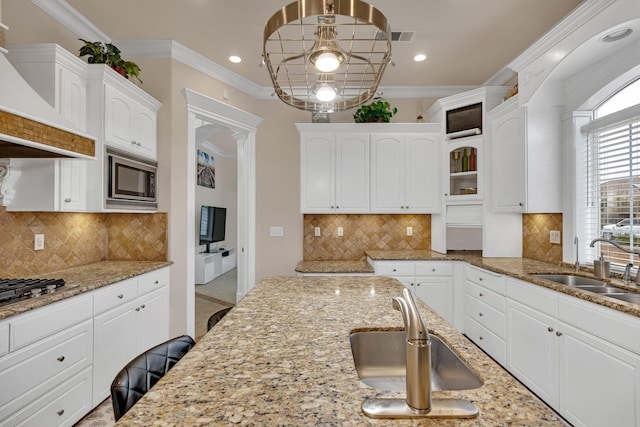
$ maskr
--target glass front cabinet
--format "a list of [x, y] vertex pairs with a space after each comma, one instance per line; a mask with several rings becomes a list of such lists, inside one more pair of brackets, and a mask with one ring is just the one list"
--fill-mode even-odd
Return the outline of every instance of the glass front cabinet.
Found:
[[448, 202], [465, 202], [471, 200], [482, 200], [483, 196], [482, 163], [482, 155], [483, 135], [467, 137], [447, 141], [445, 153], [447, 157], [443, 163], [449, 165], [448, 173], [444, 180], [445, 184], [445, 200]]

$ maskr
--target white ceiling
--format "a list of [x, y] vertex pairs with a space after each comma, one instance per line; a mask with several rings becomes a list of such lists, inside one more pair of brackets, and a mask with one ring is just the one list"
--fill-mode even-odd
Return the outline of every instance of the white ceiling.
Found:
[[[416, 31], [412, 42], [393, 42], [392, 57], [395, 67], [388, 66], [380, 86], [419, 86], [423, 87], [473, 85], [482, 85], [579, 4], [580, 0], [372, 0], [368, 1], [386, 15], [393, 31]], [[271, 86], [266, 67], [260, 67], [264, 24], [274, 12], [290, 2], [286, 0], [68, 0], [68, 2], [113, 40], [160, 40], [173, 39], [218, 63], [262, 86]], [[429, 57], [425, 62], [415, 63], [412, 59], [416, 53], [426, 53]], [[244, 60], [239, 64], [233, 64], [227, 60], [230, 55], [238, 55]]]

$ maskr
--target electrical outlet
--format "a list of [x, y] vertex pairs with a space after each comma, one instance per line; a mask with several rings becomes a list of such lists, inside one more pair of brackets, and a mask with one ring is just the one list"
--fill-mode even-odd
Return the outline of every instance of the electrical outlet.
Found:
[[411, 226], [407, 226], [409, 227], [406, 227], [406, 235], [408, 236], [412, 236], [413, 234], [413, 228]]
[[550, 243], [555, 244], [560, 244], [561, 242], [561, 232], [557, 230], [551, 230], [550, 233]]
[[269, 231], [270, 233], [270, 237], [283, 237], [283, 227], [276, 226], [272, 226]]
[[35, 234], [34, 237], [34, 250], [43, 250], [44, 248], [44, 234]]
[[314, 230], [314, 235], [317, 237], [321, 236], [321, 231], [320, 227], [315, 227]]
[[337, 229], [337, 233], [338, 237], [340, 237], [344, 236], [344, 231], [342, 226], [339, 226]]

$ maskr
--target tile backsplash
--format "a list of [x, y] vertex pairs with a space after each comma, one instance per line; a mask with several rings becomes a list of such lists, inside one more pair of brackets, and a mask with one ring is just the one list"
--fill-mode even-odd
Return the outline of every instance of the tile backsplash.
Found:
[[557, 230], [562, 233], [563, 222], [561, 213], [552, 213], [548, 214], [523, 214], [523, 257], [553, 263], [561, 263], [563, 258], [562, 254], [563, 250], [562, 244], [554, 244], [550, 243], [550, 230]]
[[[4, 207], [0, 207], [0, 277], [26, 277], [106, 260], [167, 260], [167, 217], [166, 213], [152, 214], [62, 213], [48, 212], [7, 212]], [[34, 251], [34, 236], [37, 232], [45, 235], [45, 250]]]
[[[404, 214], [399, 215], [381, 214], [341, 215], [329, 215], [307, 214], [304, 218], [304, 261], [366, 260], [365, 250], [430, 250], [431, 234], [431, 215]], [[315, 227], [320, 227], [321, 236], [315, 236]], [[413, 236], [407, 236], [407, 227], [412, 227]], [[338, 227], [343, 227], [343, 236], [338, 236]]]

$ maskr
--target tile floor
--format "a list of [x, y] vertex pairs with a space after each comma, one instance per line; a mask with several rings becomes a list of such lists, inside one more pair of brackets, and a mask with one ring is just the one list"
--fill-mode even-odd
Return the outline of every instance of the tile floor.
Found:
[[[196, 319], [195, 328], [196, 341], [206, 333], [207, 322], [210, 315], [223, 308], [234, 305], [236, 301], [237, 277], [237, 271], [235, 268], [204, 285], [196, 285], [195, 304]], [[76, 424], [75, 427], [112, 427], [115, 423], [110, 397], [97, 407]]]

